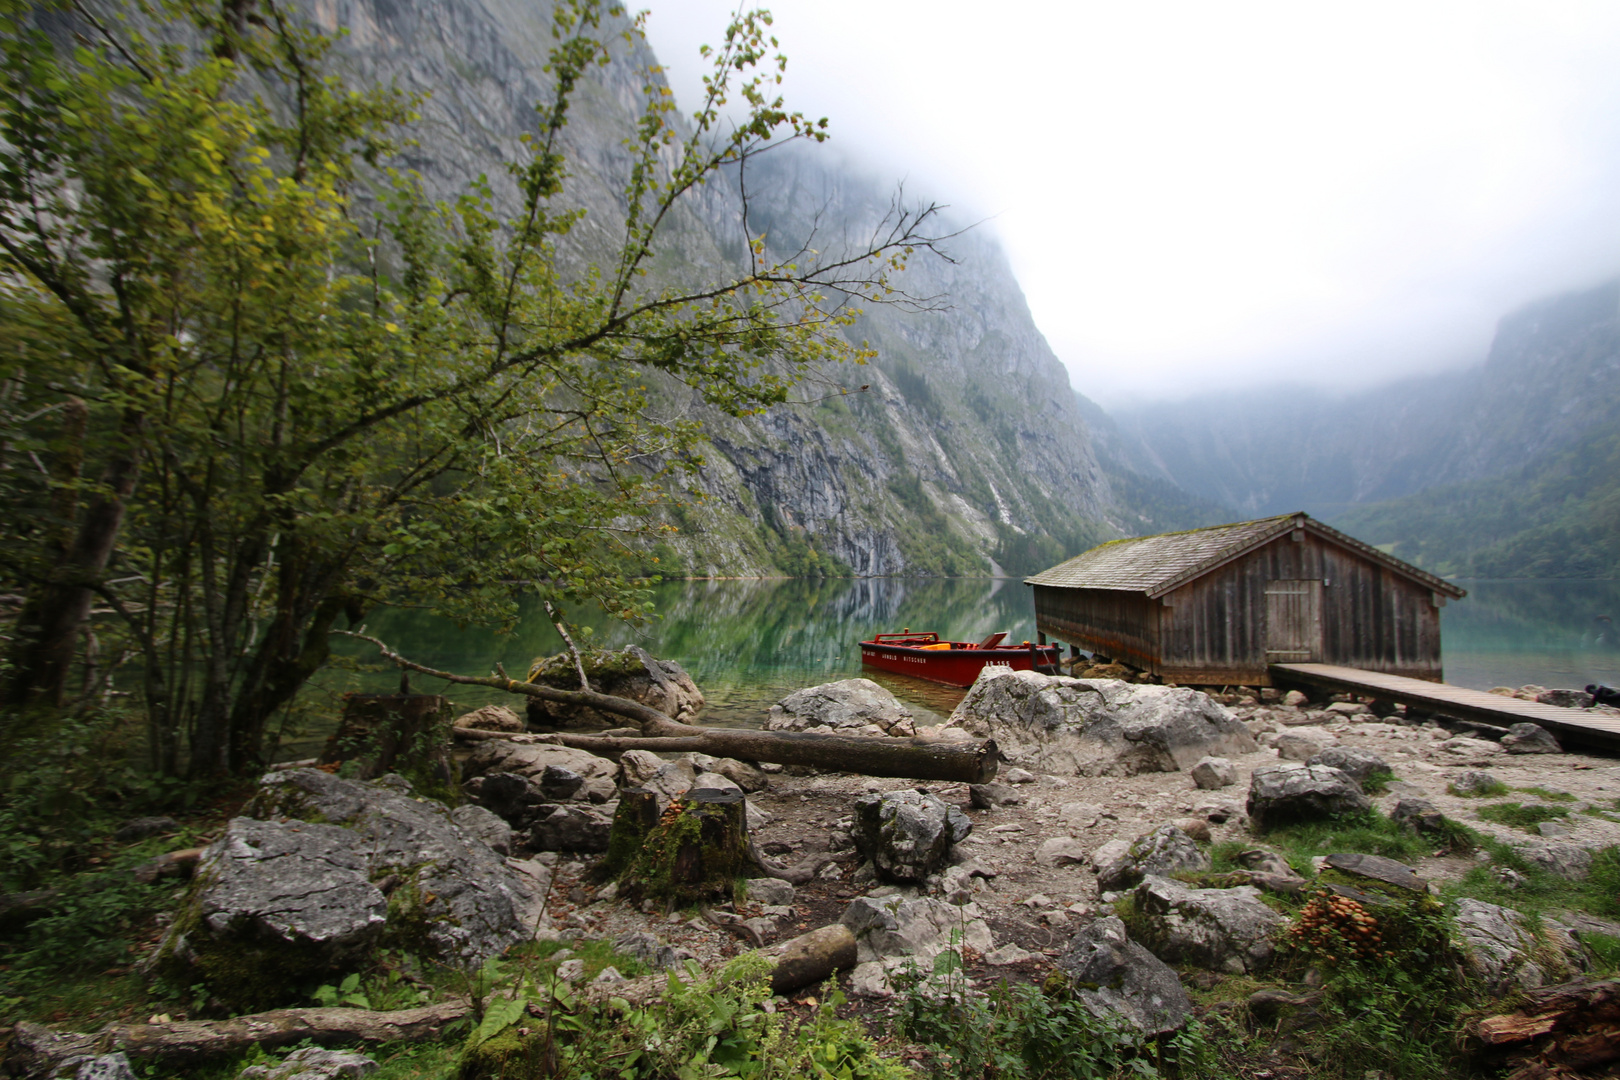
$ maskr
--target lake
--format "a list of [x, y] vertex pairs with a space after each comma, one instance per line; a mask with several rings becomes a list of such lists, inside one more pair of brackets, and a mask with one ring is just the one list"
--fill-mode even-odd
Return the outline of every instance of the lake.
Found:
[[[684, 581], [661, 584], [654, 593], [659, 617], [638, 628], [599, 619], [583, 619], [592, 644], [614, 647], [637, 642], [657, 657], [677, 660], [691, 673], [709, 701], [702, 721], [717, 725], [757, 725], [770, 705], [793, 689], [863, 674], [856, 642], [877, 632], [930, 629], [957, 639], [976, 640], [1005, 629], [1013, 642], [1035, 638], [1030, 590], [1017, 580], [893, 579]], [[1583, 686], [1595, 682], [1620, 684], [1620, 645], [1613, 622], [1620, 617], [1620, 581], [1475, 581], [1462, 583], [1470, 596], [1448, 604], [1442, 615], [1445, 672], [1449, 682], [1482, 690], [1501, 685]], [[536, 605], [509, 636], [455, 626], [418, 611], [381, 610], [367, 620], [368, 630], [419, 663], [467, 674], [489, 674], [498, 661], [519, 678], [533, 658], [562, 650], [561, 640]], [[336, 715], [339, 695], [348, 690], [387, 691], [398, 685], [397, 671], [380, 669], [369, 646], [340, 639], [336, 651], [368, 670], [327, 670], [302, 699], [312, 718], [309, 732], [286, 739], [281, 757], [310, 744], [321, 719]], [[949, 714], [963, 692], [884, 673], [870, 673], [930, 722]], [[514, 702], [510, 694], [459, 685], [449, 692], [457, 705], [470, 708], [491, 701]], [[440, 689], [438, 680], [412, 677], [416, 690]]]

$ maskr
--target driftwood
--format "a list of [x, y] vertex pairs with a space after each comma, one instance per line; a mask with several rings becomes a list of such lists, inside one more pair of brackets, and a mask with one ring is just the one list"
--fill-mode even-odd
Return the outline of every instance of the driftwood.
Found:
[[777, 863], [763, 854], [750, 835], [748, 842], [748, 853], [750, 860], [764, 872], [766, 876], [786, 881], [795, 885], [803, 885], [814, 879], [817, 874], [827, 863], [834, 861], [836, 857], [829, 853], [813, 853], [798, 864], [793, 866]]
[[1512, 1070], [1507, 1080], [1549, 1080], [1583, 1075], [1620, 1060], [1620, 980], [1588, 981], [1582, 980], [1528, 991], [1514, 1012], [1485, 1018], [1474, 1025], [1474, 1034], [1486, 1048], [1509, 1053]]
[[346, 1008], [286, 1009], [222, 1020], [135, 1024], [113, 1023], [94, 1034], [56, 1033], [38, 1024], [22, 1023], [15, 1030], [7, 1063], [14, 1076], [49, 1077], [74, 1058], [120, 1051], [139, 1060], [175, 1065], [242, 1054], [255, 1045], [270, 1050], [307, 1040], [328, 1047], [439, 1039], [447, 1025], [471, 1011], [467, 1001], [454, 1001], [411, 1009], [384, 1012]]
[[[497, 675], [489, 677], [466, 676], [420, 665], [393, 651], [378, 638], [352, 631], [332, 631], [374, 644], [386, 659], [405, 669], [460, 684], [483, 686], [560, 703], [587, 706], [636, 721], [641, 733], [639, 737], [563, 734], [547, 735], [547, 741], [607, 756], [633, 749], [675, 753], [695, 752], [744, 760], [807, 766], [862, 775], [979, 784], [993, 779], [1000, 764], [994, 740], [962, 743], [940, 743], [927, 740], [850, 737], [802, 732], [778, 732], [704, 728], [677, 722], [656, 709], [631, 700], [588, 690], [567, 691]], [[471, 734], [471, 729], [455, 728], [456, 735], [474, 740], [501, 736], [494, 733]]]

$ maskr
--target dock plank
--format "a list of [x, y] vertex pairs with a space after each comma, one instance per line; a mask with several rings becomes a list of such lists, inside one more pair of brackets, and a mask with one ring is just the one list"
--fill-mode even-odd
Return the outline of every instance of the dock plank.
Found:
[[1620, 752], [1620, 717], [1606, 715], [1521, 700], [1456, 686], [1335, 665], [1315, 663], [1271, 664], [1272, 680], [1283, 687], [1292, 684], [1313, 689], [1353, 693], [1418, 707], [1440, 715], [1505, 727], [1524, 722], [1536, 723], [1553, 734], [1563, 745]]

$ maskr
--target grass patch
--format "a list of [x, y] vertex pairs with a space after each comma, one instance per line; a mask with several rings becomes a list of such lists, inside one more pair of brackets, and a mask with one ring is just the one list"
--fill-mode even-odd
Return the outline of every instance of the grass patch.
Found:
[[527, 960], [533, 960], [538, 968], [550, 972], [561, 960], [555, 959], [558, 953], [569, 950], [568, 958], [577, 958], [584, 963], [584, 976], [578, 982], [582, 985], [595, 978], [603, 970], [611, 966], [627, 979], [649, 974], [651, 969], [641, 962], [614, 949], [611, 942], [603, 940], [564, 941], [537, 941], [516, 946], [507, 953], [507, 962], [513, 966], [520, 966]]
[[1506, 784], [1493, 778], [1488, 784], [1476, 790], [1463, 791], [1458, 789], [1454, 784], [1447, 784], [1447, 792], [1455, 797], [1472, 798], [1491, 798], [1503, 796], [1508, 794], [1513, 790]]
[[1586, 932], [1582, 932], [1580, 941], [1588, 947], [1593, 959], [1592, 974], [1601, 977], [1611, 976], [1620, 971], [1620, 937]]
[[[1612, 846], [1594, 853], [1590, 874], [1584, 881], [1571, 882], [1526, 859], [1512, 847], [1494, 840], [1482, 839], [1481, 847], [1492, 855], [1493, 865], [1472, 868], [1460, 881], [1442, 886], [1447, 901], [1468, 897], [1514, 909], [1532, 918], [1551, 912], [1575, 910], [1606, 918], [1620, 918], [1620, 848]], [[1517, 883], [1504, 882], [1498, 875], [1501, 869], [1512, 869], [1520, 879]]]
[[1537, 804], [1527, 805], [1520, 803], [1498, 803], [1479, 807], [1479, 816], [1484, 820], [1532, 831], [1538, 823], [1567, 818], [1570, 812], [1566, 807]]
[[1521, 793], [1534, 795], [1545, 801], [1554, 802], [1572, 802], [1577, 801], [1573, 794], [1561, 791], [1556, 791], [1539, 786], [1530, 786], [1513, 789]]
[[[386, 1044], [374, 1047], [359, 1047], [354, 1049], [380, 1064], [380, 1070], [368, 1075], [374, 1080], [441, 1080], [454, 1075], [459, 1049], [458, 1042]], [[274, 1052], [267, 1052], [257, 1048], [248, 1055], [201, 1064], [190, 1062], [165, 1068], [153, 1066], [150, 1071], [138, 1073], [149, 1080], [232, 1080], [245, 1068], [256, 1065], [273, 1067], [300, 1046], [290, 1046]]]
[[[1266, 833], [1258, 843], [1278, 851], [1298, 873], [1308, 878], [1314, 876], [1310, 861], [1313, 856], [1344, 852], [1357, 852], [1411, 862], [1434, 851], [1435, 839], [1422, 837], [1395, 824], [1375, 809], [1366, 814], [1323, 822], [1302, 823], [1280, 826]], [[1236, 868], [1230, 861], [1232, 855], [1255, 844], [1222, 844], [1212, 854], [1217, 858], [1226, 858], [1226, 869]]]

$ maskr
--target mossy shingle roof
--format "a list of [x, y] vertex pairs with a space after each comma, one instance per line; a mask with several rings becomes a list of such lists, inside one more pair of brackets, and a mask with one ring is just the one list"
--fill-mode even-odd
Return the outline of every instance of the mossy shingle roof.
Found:
[[1460, 598], [1466, 592], [1446, 581], [1299, 513], [1244, 522], [1107, 542], [1025, 580], [1030, 585], [1132, 591], [1158, 597], [1234, 558], [1300, 527], [1447, 595]]

